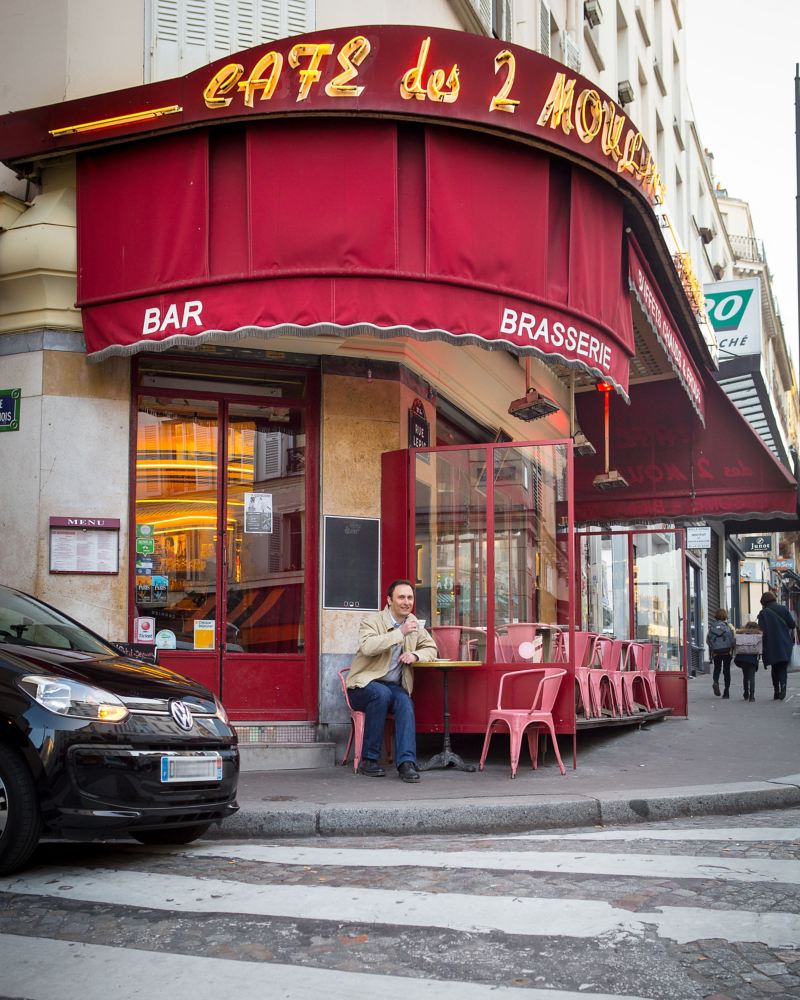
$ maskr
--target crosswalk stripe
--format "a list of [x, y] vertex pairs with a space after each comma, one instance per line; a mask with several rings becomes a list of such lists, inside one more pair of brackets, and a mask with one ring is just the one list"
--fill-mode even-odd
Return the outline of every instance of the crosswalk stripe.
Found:
[[198, 1000], [218, 1000], [222, 996], [268, 996], [270, 1000], [304, 1000], [317, 996], [332, 1000], [408, 1000], [410, 995], [421, 1000], [611, 1000], [648, 1000], [640, 996], [512, 987], [457, 981], [404, 977], [182, 955], [0, 934], [0, 962], [3, 993], [35, 1000], [99, 1000], [111, 996], [118, 1000], [149, 1000], [166, 994]]
[[431, 893], [348, 887], [240, 883], [229, 880], [103, 869], [97, 869], [90, 875], [77, 868], [65, 868], [56, 873], [45, 871], [9, 880], [4, 886], [5, 892], [170, 911], [176, 913], [222, 913], [269, 917], [308, 918], [360, 924], [425, 927], [431, 926], [472, 933], [501, 932], [510, 935], [591, 938], [605, 937], [615, 942], [644, 936], [648, 924], [661, 936], [682, 943], [708, 938], [720, 938], [732, 942], [762, 942], [773, 947], [791, 947], [800, 939], [800, 915], [780, 912], [762, 913], [748, 911], [666, 906], [652, 912], [629, 912], [599, 900], [490, 896], [459, 893]]
[[723, 828], [671, 829], [642, 829], [635, 826], [613, 830], [594, 831], [581, 833], [554, 834], [521, 834], [499, 835], [491, 839], [498, 841], [562, 841], [566, 840], [593, 841], [632, 841], [647, 840], [670, 841], [772, 842], [789, 843], [800, 841], [800, 828], [794, 827]]
[[681, 879], [710, 879], [734, 882], [800, 884], [800, 866], [794, 860], [750, 859], [672, 855], [614, 854], [582, 852], [433, 851], [406, 849], [349, 849], [286, 846], [277, 844], [235, 844], [219, 842], [196, 845], [189, 849], [192, 854], [285, 864], [354, 867], [416, 867], [446, 869], [468, 869], [573, 874], [590, 874]]

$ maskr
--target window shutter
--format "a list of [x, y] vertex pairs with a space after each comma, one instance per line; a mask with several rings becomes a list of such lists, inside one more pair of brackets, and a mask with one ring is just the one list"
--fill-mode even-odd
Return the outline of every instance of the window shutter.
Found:
[[283, 568], [283, 514], [273, 511], [273, 517], [272, 532], [269, 536], [268, 545], [268, 569], [269, 573], [280, 573]]
[[540, 40], [539, 51], [544, 55], [549, 57], [551, 54], [550, 42], [551, 36], [551, 16], [549, 6], [542, 0], [540, 0]]
[[258, 30], [260, 41], [266, 41], [273, 40], [281, 37], [281, 5], [280, 0], [259, 0], [258, 8], [259, 18]]
[[307, 17], [307, 0], [285, 0], [286, 4], [286, 27], [285, 34], [289, 35], [298, 34], [302, 34], [308, 30]]
[[[148, 70], [148, 81], [159, 80], [183, 75], [214, 60], [248, 48], [286, 36], [307, 32], [313, 27], [313, 0], [151, 0], [151, 9]], [[486, 5], [491, 9], [491, 0], [472, 0]]]

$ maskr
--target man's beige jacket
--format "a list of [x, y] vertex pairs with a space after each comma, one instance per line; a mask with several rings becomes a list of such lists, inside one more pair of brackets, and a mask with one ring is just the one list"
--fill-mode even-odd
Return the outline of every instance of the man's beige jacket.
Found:
[[[423, 628], [404, 637], [399, 628], [394, 628], [392, 616], [388, 609], [363, 618], [360, 626], [358, 650], [352, 662], [347, 680], [347, 688], [360, 688], [384, 676], [389, 668], [393, 646], [403, 643], [403, 651], [414, 653], [419, 661], [437, 659], [438, 653], [434, 638]], [[401, 686], [411, 695], [413, 686], [413, 670], [410, 665], [402, 664]]]

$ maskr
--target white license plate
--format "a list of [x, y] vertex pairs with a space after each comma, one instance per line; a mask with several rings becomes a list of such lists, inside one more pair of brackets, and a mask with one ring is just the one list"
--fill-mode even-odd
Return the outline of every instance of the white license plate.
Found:
[[209, 781], [219, 782], [222, 778], [222, 759], [219, 754], [210, 752], [201, 755], [181, 756], [161, 756], [161, 783], [169, 783]]

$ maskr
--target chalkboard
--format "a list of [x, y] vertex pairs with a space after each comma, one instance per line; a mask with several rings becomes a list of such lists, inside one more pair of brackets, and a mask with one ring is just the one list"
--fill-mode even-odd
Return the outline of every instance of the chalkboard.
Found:
[[323, 608], [365, 611], [378, 610], [382, 607], [380, 591], [380, 519], [330, 516], [326, 515], [324, 521]]

